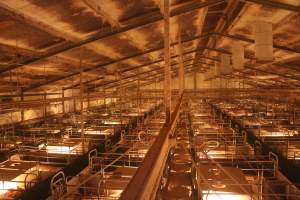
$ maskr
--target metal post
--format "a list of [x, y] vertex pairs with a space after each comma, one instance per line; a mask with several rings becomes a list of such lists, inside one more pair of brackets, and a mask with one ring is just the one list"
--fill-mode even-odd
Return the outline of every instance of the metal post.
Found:
[[183, 50], [181, 38], [181, 26], [179, 23], [179, 32], [178, 39], [179, 49], [178, 47], [179, 53], [179, 58], [178, 56], [179, 62], [179, 93], [181, 96], [183, 92], [185, 87], [184, 76], [184, 72], [183, 55]]
[[[76, 99], [74, 97], [74, 88], [72, 88], [71, 93], [72, 91], [73, 105], [73, 111], [75, 114], [76, 110]], [[74, 76], [72, 79], [72, 85], [74, 85]]]
[[73, 111], [75, 114], [76, 110], [76, 100], [74, 96], [73, 90], [72, 90], [73, 104]]
[[[104, 90], [104, 104], [105, 108], [107, 108], [106, 103], [106, 90]], [[107, 109], [106, 110], [107, 112]]]
[[82, 60], [82, 56], [81, 56], [82, 54], [80, 53], [80, 103], [81, 119], [81, 131], [82, 147], [83, 154], [85, 151], [85, 146], [84, 142], [85, 144], [84, 137], [84, 121], [83, 110], [84, 112], [83, 103], [83, 82], [82, 84], [83, 75]]
[[197, 72], [195, 68], [193, 73], [194, 87], [194, 94], [197, 94], [195, 92], [197, 89]]
[[164, 79], [164, 97], [165, 105], [166, 119], [166, 123], [168, 123], [170, 122], [171, 114], [171, 76], [170, 57], [170, 15], [169, 4], [169, 0], [164, 0], [164, 58], [165, 62]]
[[296, 110], [295, 103], [293, 103], [293, 116], [292, 120], [293, 124], [295, 124], [296, 116]]
[[137, 101], [138, 105], [137, 103], [138, 109], [138, 113], [140, 113], [140, 103], [141, 105], [140, 98], [140, 75], [138, 78], [137, 94]]
[[90, 108], [90, 94], [91, 93], [87, 92], [87, 105], [88, 111]]
[[46, 118], [47, 113], [46, 100], [47, 93], [45, 92], [43, 96], [43, 102], [44, 100], [43, 109], [43, 117]]
[[[21, 108], [21, 121], [24, 121], [24, 108]], [[24, 94], [22, 90], [21, 91], [21, 101], [24, 101]]]
[[65, 114], [65, 108], [64, 95], [64, 89], [62, 89], [62, 94], [61, 92], [62, 100], [62, 113]]

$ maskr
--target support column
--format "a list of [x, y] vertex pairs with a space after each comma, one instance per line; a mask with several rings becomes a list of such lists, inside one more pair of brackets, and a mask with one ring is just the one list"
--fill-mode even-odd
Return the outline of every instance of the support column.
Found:
[[47, 93], [45, 92], [43, 96], [43, 102], [44, 100], [43, 109], [43, 116], [45, 119], [47, 115], [47, 111], [46, 100]]
[[166, 123], [168, 123], [170, 122], [171, 114], [171, 75], [170, 56], [170, 17], [169, 4], [169, 0], [164, 0], [164, 58], [165, 62], [164, 77], [164, 99], [165, 105], [166, 119]]
[[104, 101], [105, 109], [107, 107], [106, 104], [107, 104], [106, 97], [106, 90], [104, 90]]
[[90, 94], [91, 93], [87, 92], [87, 108], [89, 111], [90, 107]]
[[181, 27], [179, 24], [179, 30], [178, 41], [179, 49], [178, 47], [179, 53], [179, 57], [178, 55], [179, 63], [179, 68], [178, 72], [179, 76], [179, 93], [181, 96], [185, 88], [184, 72], [183, 55], [183, 49], [181, 39]]
[[82, 81], [83, 77], [82, 60], [81, 53], [80, 56], [80, 108], [81, 116], [80, 114], [81, 118], [80, 116], [81, 133], [82, 147], [83, 152], [85, 152], [85, 146], [84, 129], [84, 118], [83, 111], [84, 113], [83, 101], [84, 103], [83, 98], [83, 79]]
[[[21, 108], [21, 121], [24, 121], [24, 108]], [[22, 89], [21, 92], [21, 101], [24, 101], [24, 94]]]
[[193, 89], [194, 88], [195, 95], [196, 94], [197, 86], [197, 73], [196, 69], [194, 69], [193, 75], [194, 85]]
[[74, 93], [72, 91], [73, 103], [73, 110], [74, 114], [76, 111], [76, 100], [74, 96]]
[[140, 114], [140, 108], [141, 104], [140, 106], [141, 102], [140, 89], [140, 76], [138, 77], [137, 92], [137, 101], [138, 111]]
[[80, 73], [80, 105], [81, 117], [83, 113], [83, 91], [82, 76], [82, 70]]
[[64, 95], [64, 89], [62, 89], [62, 94], [61, 92], [62, 100], [62, 113], [65, 114], [65, 108]]

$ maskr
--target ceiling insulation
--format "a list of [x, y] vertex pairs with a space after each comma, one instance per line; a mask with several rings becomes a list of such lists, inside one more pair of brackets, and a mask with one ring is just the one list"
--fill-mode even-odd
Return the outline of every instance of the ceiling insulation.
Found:
[[[80, 72], [83, 71], [82, 78], [84, 85], [88, 88], [99, 88], [103, 85], [110, 84], [111, 78], [102, 78], [112, 76], [117, 70], [120, 75], [120, 80], [129, 76], [140, 75], [149, 78], [162, 74], [159, 78], [163, 78], [163, 19], [160, 0], [117, 0], [113, 1], [79, 0], [12, 0], [0, 2], [0, 74], [1, 78], [0, 92], [9, 92], [14, 90], [33, 91], [56, 91], [65, 88], [77, 88], [80, 78]], [[243, 1], [199, 0], [173, 0], [171, 4], [171, 43], [175, 45], [171, 49], [171, 63], [177, 68], [177, 40], [179, 32], [178, 28], [180, 23], [182, 30], [181, 34], [184, 52], [183, 58], [186, 69], [193, 66], [195, 70], [204, 71], [216, 61], [220, 61], [220, 55], [226, 52], [230, 54], [233, 41], [237, 41], [245, 47], [245, 67], [242, 71], [246, 77], [267, 81], [271, 79], [275, 81], [299, 85], [300, 77], [298, 72], [300, 64], [300, 21], [299, 2], [295, 0], [278, 0], [268, 5], [269, 0]], [[273, 33], [274, 59], [266, 63], [254, 62], [254, 32], [253, 27], [254, 19], [272, 23]], [[266, 87], [272, 86], [272, 82], [265, 82]], [[282, 8], [282, 4], [289, 5]]]

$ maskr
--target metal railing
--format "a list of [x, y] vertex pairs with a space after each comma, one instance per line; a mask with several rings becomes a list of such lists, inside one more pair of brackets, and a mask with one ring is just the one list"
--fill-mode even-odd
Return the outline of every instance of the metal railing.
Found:
[[122, 194], [120, 200], [126, 200], [149, 199], [153, 198], [153, 195], [156, 191], [159, 185], [159, 181], [161, 178], [166, 160], [168, 156], [169, 150], [172, 144], [172, 140], [170, 138], [173, 134], [176, 127], [177, 121], [182, 100], [182, 96], [181, 96], [172, 114], [171, 119], [169, 124], [165, 124], [161, 130], [156, 140], [151, 147], [148, 152], [146, 156], [144, 161], [138, 169], [135, 175], [130, 182], [127, 187]]

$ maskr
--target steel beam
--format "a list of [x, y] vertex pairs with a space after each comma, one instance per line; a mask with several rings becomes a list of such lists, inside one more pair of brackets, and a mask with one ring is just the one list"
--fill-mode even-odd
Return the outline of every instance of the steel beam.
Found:
[[183, 52], [183, 48], [181, 40], [181, 25], [179, 25], [179, 30], [178, 41], [179, 45], [178, 43], [178, 49], [179, 57], [178, 55], [179, 67], [179, 92], [181, 96], [183, 92], [185, 87], [184, 84], [185, 84], [184, 75], [184, 67]]
[[65, 103], [64, 99], [65, 95], [64, 96], [64, 91], [63, 89], [61, 93], [62, 101], [62, 113], [65, 114]]
[[[155, 75], [159, 74], [163, 74], [164, 70], [164, 69], [162, 66], [161, 68], [148, 71], [133, 75], [126, 77], [120, 80], [117, 80], [102, 84], [100, 84], [92, 88], [89, 88], [89, 90], [94, 89], [98, 87], [102, 87], [108, 85], [120, 82], [124, 80], [132, 78], [138, 76], [145, 74], [147, 75], [147, 79], [149, 77], [149, 73], [154, 72], [154, 71], [158, 73], [154, 74]], [[186, 67], [192, 66], [194, 64], [190, 64], [185, 66]], [[131, 81], [135, 81], [138, 79], [133, 79], [135, 80], [131, 80]], [[178, 69], [173, 69], [176, 70]], [[115, 87], [114, 85], [113, 87]]]
[[158, 135], [156, 140], [150, 148], [144, 160], [141, 165], [138, 169], [135, 175], [131, 180], [126, 188], [121, 195], [120, 200], [148, 200], [155, 195], [158, 183], [161, 177], [161, 172], [164, 167], [170, 147], [173, 145], [170, 139], [170, 135], [172, 135], [175, 129], [178, 117], [179, 117], [181, 102], [182, 97], [180, 97], [178, 102], [171, 117], [169, 124], [165, 124]]
[[[144, 72], [137, 75], [138, 76], [142, 75], [140, 74], [144, 74], [148, 75], [145, 77], [141, 77], [141, 79], [148, 78], [149, 78], [153, 76], [160, 75], [158, 76], [163, 77], [164, 68], [163, 67], [159, 69], [161, 70], [156, 71], [156, 73], [151, 75], [150, 76], [148, 72]], [[191, 63], [191, 64], [184, 66], [186, 67], [185, 71], [188, 72], [189, 69], [193, 69], [195, 68], [194, 64]], [[113, 81], [115, 82], [106, 83], [105, 85], [112, 84], [116, 83], [116, 81]], [[136, 79], [128, 81], [127, 83], [129, 82], [133, 82], [139, 79], [137, 79], [137, 78]], [[105, 89], [109, 88], [116, 87], [116, 84], [112, 86], [108, 87]], [[176, 71], [179, 69], [173, 69], [172, 71], [176, 73]], [[119, 80], [117, 82], [120, 82], [128, 78], [123, 78], [125, 79]], [[119, 86], [123, 83], [119, 83], [117, 86], [118, 86]], [[97, 86], [99, 87], [104, 86], [102, 85]], [[137, 76], [130, 76], [132, 77], [136, 77]], [[162, 80], [164, 80], [163, 78]], [[191, 66], [193, 67], [190, 67]]]
[[[135, 70], [138, 69], [152, 65], [156, 63], [162, 62], [163, 60], [164, 59], [159, 59], [161, 60], [154, 61], [150, 63], [135, 67]], [[99, 77], [101, 78], [98, 78], [84, 82], [84, 84], [86, 84], [101, 80], [102, 78], [103, 80], [103, 77]], [[194, 64], [201, 64], [205, 65], [212, 66], [211, 64], [199, 61]], [[79, 84], [76, 84], [67, 88], [65, 89], [69, 89], [79, 86]], [[194, 59], [189, 59], [182, 62], [184, 62], [184, 63], [192, 61]], [[191, 51], [183, 54], [186, 54], [184, 55], [188, 54], [196, 52], [196, 51], [192, 50], [194, 51]], [[177, 64], [176, 62], [175, 64], [171, 64], [171, 66], [176, 66]], [[172, 56], [172, 58], [178, 57], [178, 55], [174, 55], [176, 56]], [[129, 70], [124, 70], [127, 72], [133, 70], [133, 69]], [[122, 70], [121, 73], [123, 72]]]
[[[125, 73], [131, 71], [140, 69], [144, 67], [147, 67], [152, 65], [157, 64], [165, 60], [163, 59], [157, 59], [159, 60], [152, 61], [148, 63], [143, 64], [138, 66], [133, 67], [122, 70], [121, 71], [120, 73]], [[88, 84], [93, 82], [98, 81], [104, 78], [105, 77], [97, 77], [99, 78], [95, 78], [95, 79], [84, 82], [83, 84]], [[194, 50], [184, 53], [184, 55], [190, 54], [196, 52], [194, 51], [199, 51], [197, 50], [198, 49]], [[64, 89], [69, 89], [79, 86], [79, 83], [78, 83], [74, 85], [66, 88]], [[178, 56], [179, 55], [175, 55], [171, 56], [171, 58], [177, 58]], [[185, 60], [184, 62], [192, 61], [191, 60], [191, 59], [189, 60]], [[171, 64], [171, 66], [177, 65], [175, 64]], [[201, 64], [205, 64], [207, 63], [203, 63]]]
[[278, 1], [270, 0], [242, 0], [244, 1], [252, 3], [259, 4], [266, 6], [268, 6], [280, 9], [296, 12], [300, 12], [300, 6], [297, 6], [289, 4], [283, 3]]
[[[152, 78], [152, 76], [154, 76], [158, 75], [158, 77], [163, 77], [164, 74], [163, 75], [164, 69], [161, 70], [155, 72], [157, 72], [157, 73], [150, 75], [145, 76], [147, 77], [142, 77], [142, 79]], [[125, 83], [118, 83], [117, 85], [113, 85], [105, 88], [106, 89], [115, 87], [120, 86], [127, 83], [132, 82], [134, 82], [138, 80], [139, 79], [134, 79], [132, 80], [131, 80]], [[185, 68], [186, 73], [187, 73], [191, 72], [186, 70], [194, 69], [195, 69], [197, 68], [193, 65], [195, 64], [188, 64], [190, 65], [186, 65], [186, 69]], [[172, 72], [177, 73], [175, 72], [179, 69], [176, 69], [172, 70]], [[118, 82], [120, 82], [124, 80], [127, 80], [125, 79], [121, 79], [123, 80], [118, 80]], [[111, 83], [105, 84], [106, 85], [110, 84], [114, 84], [117, 82], [113, 83], [109, 82]], [[99, 86], [97, 87], [99, 87], [103, 86], [101, 85]], [[161, 79], [164, 80], [163, 78]], [[190, 67], [191, 66], [193, 67]], [[172, 73], [171, 74], [172, 76]]]
[[[292, 77], [293, 76], [288, 76], [284, 74], [278, 73], [271, 71], [263, 70], [253, 67], [249, 65], [245, 65], [245, 68], [248, 69], [258, 71], [263, 73], [277, 75], [288, 79], [300, 81], [300, 78]], [[204, 47], [206, 50], [219, 52], [220, 53], [227, 54], [231, 55], [231, 52], [228, 51], [223, 49], [218, 49], [214, 48]], [[244, 56], [248, 59], [255, 59], [253, 58], [248, 56]]]
[[[161, 74], [158, 74], [158, 75], [148, 80], [146, 80], [148, 81], [140, 85], [142, 86], [139, 87], [142, 87], [153, 83], [153, 81], [158, 80], [158, 81], [162, 81], [163, 79]], [[132, 85], [127, 86], [129, 85], [123, 86], [126, 88], [134, 87], [137, 85], [135, 84], [130, 84]], [[191, 72], [186, 72], [189, 73]], [[127, 84], [126, 82], [125, 84]]]
[[[238, 35], [232, 35], [224, 33], [220, 33], [217, 32], [213, 33], [213, 34], [218, 36], [230, 38], [236, 40], [243, 41], [245, 42], [254, 44], [256, 42], [252, 39], [251, 39]], [[300, 50], [298, 49], [293, 49], [285, 46], [279, 45], [274, 43], [273, 46], [273, 47], [277, 49], [286, 51], [296, 53], [300, 53]]]
[[[94, 35], [84, 40], [66, 45], [67, 46], [57, 48], [56, 50], [53, 50], [35, 58], [31, 58], [18, 64], [13, 64], [6, 66], [6, 68], [0, 70], [0, 74], [13, 69], [36, 62], [49, 57], [59, 54], [64, 52], [99, 40], [108, 37], [128, 31], [136, 28], [154, 23], [163, 20], [163, 18], [160, 13], [159, 8], [157, 10], [135, 17], [121, 21], [122, 27], [113, 30], [110, 26], [108, 26], [102, 29]], [[208, 0], [204, 2], [201, 2], [197, 0], [193, 0], [186, 3], [183, 3], [175, 8], [170, 12], [170, 17], [178, 16], [179, 15], [190, 12], [194, 10], [206, 7], [217, 5], [227, 0]]]
[[[102, 68], [104, 68], [104, 67], [126, 61], [130, 59], [145, 55], [145, 54], [152, 53], [158, 51], [163, 50], [163, 46], [159, 46], [159, 47], [145, 51], [137, 53], [136, 54], [121, 58], [117, 60], [112, 61], [101, 64], [88, 68], [83, 69], [83, 72], [88, 72]], [[79, 72], [74, 72], [74, 73], [61, 77], [57, 77], [53, 79], [51, 79], [43, 83], [34, 84], [29, 87], [25, 88], [24, 87], [24, 91], [28, 91], [42, 86], [46, 85], [69, 78], [76, 75], [79, 75]], [[196, 36], [186, 39], [182, 41], [183, 43], [188, 42], [194, 41], [194, 40], [206, 38], [210, 36], [211, 34], [212, 33], [208, 33], [198, 36]], [[178, 44], [178, 42], [175, 42], [171, 44], [173, 46]], [[0, 73], [1, 75], [1, 71], [0, 69]]]
[[[144, 64], [134, 67], [127, 69], [122, 70], [121, 73], [127, 72], [129, 71], [136, 70], [141, 68], [150, 66], [151, 65], [159, 63], [163, 61], [164, 61], [164, 59], [160, 59], [155, 61], [154, 61]], [[192, 50], [183, 53], [183, 55], [187, 55], [195, 52], [203, 50], [203, 48], [198, 49]], [[103, 79], [103, 77], [100, 77], [98, 78], [84, 82], [84, 84], [86, 84], [97, 81]], [[79, 84], [75, 84], [75, 85], [65, 88], [66, 89], [70, 89], [79, 86]], [[206, 63], [199, 61], [198, 62], [194, 64], [200, 64], [211, 65], [208, 63]], [[180, 55], [175, 55], [171, 56], [172, 60], [174, 58], [176, 58]], [[186, 60], [183, 62], [187, 62], [192, 60]], [[171, 66], [175, 66], [177, 64], [171, 64]]]
[[171, 118], [171, 67], [170, 62], [171, 64], [170, 47], [170, 7], [169, 0], [164, 0], [163, 12], [164, 14], [164, 62], [165, 60], [164, 67], [164, 99], [166, 118], [166, 123], [169, 123]]
[[[21, 120], [23, 123], [24, 119], [24, 109], [21, 109]], [[20, 100], [23, 101], [24, 101], [24, 94], [22, 90], [21, 89], [21, 93], [20, 98], [21, 96]]]

